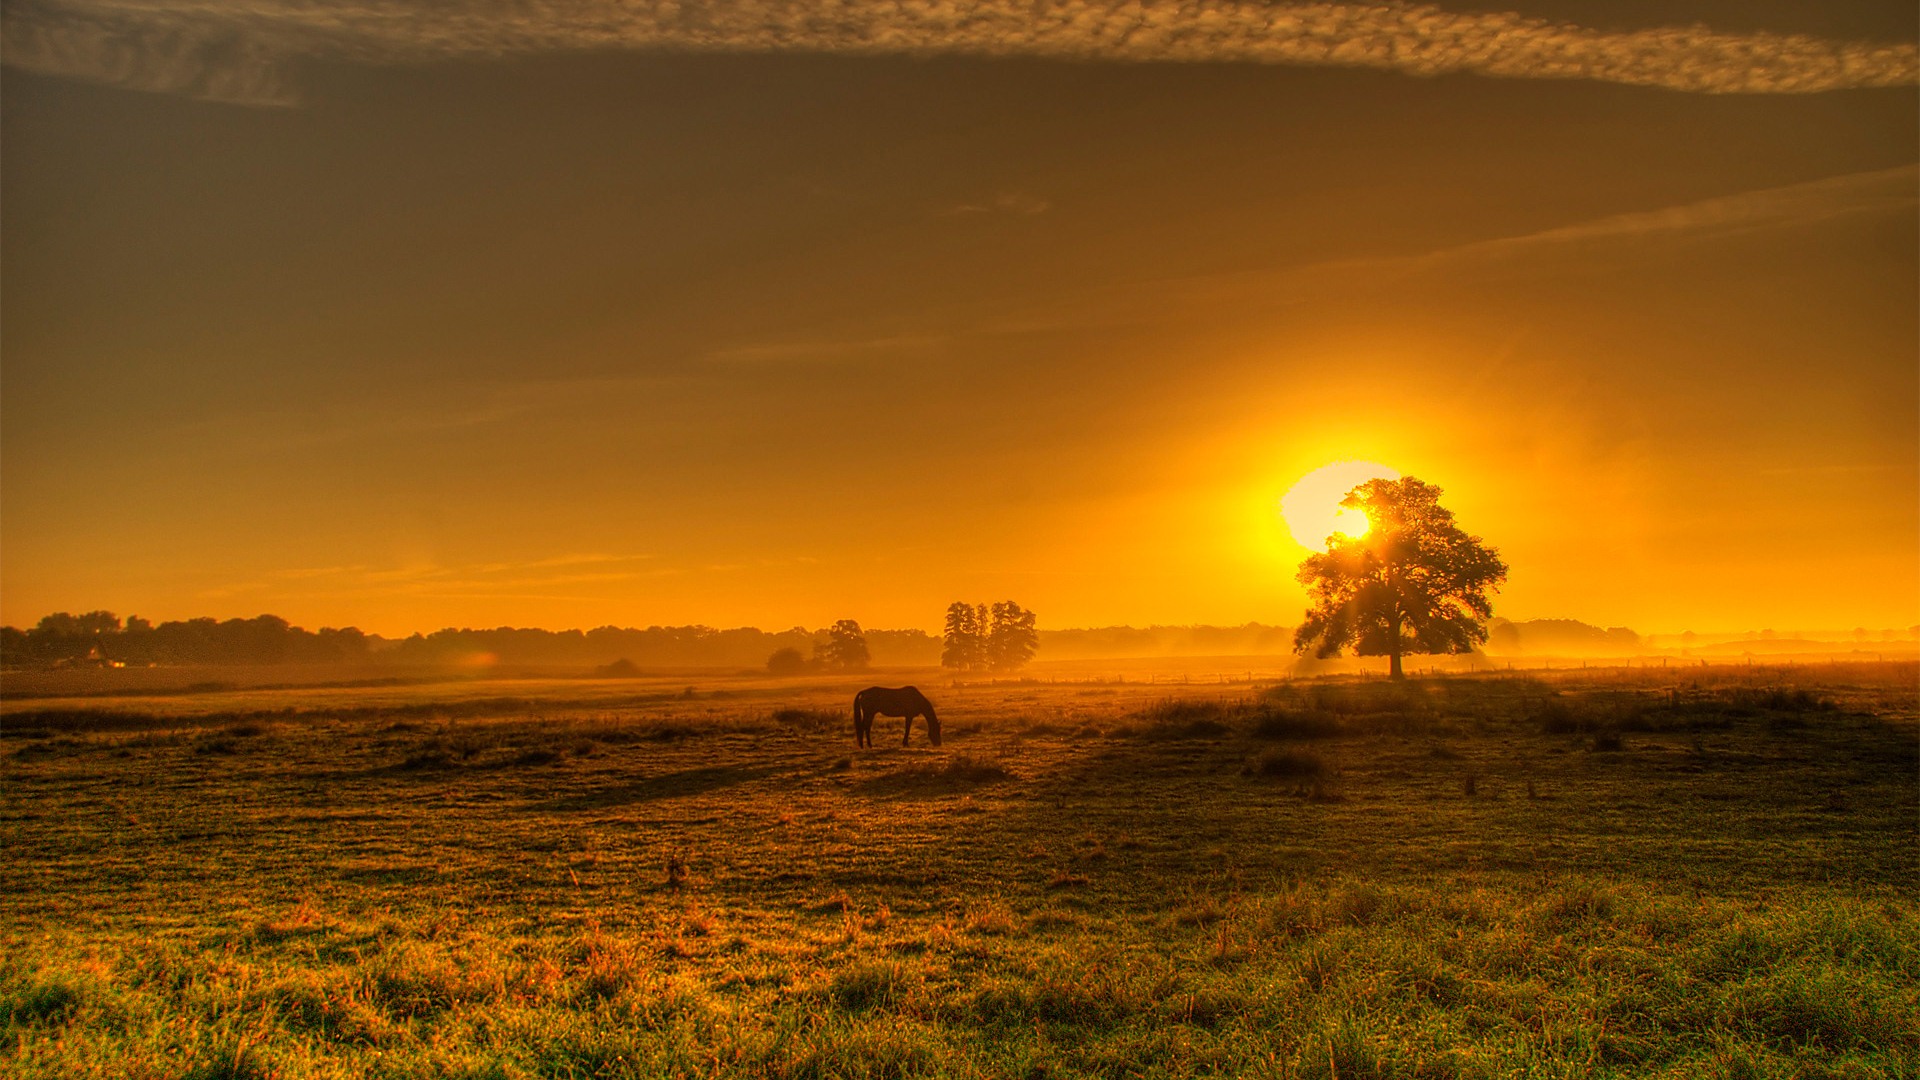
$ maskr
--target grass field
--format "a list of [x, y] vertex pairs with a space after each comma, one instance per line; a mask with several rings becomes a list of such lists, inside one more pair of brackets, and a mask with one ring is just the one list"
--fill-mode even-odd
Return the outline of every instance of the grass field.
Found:
[[1, 1071], [11, 1076], [980, 1077], [1248, 1075], [1277, 1077], [1920, 1076], [1920, 668], [1909, 664], [1603, 671], [1386, 681], [950, 686], [936, 673], [915, 673], [942, 711], [945, 745], [899, 747], [899, 720], [880, 721], [877, 751], [853, 748], [849, 681], [491, 684], [176, 693], [150, 699], [10, 701], [0, 726]]

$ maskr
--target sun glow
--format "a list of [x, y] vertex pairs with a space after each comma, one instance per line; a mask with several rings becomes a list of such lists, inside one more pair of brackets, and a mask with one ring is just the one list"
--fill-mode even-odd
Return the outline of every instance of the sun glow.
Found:
[[1371, 526], [1363, 511], [1339, 505], [1353, 487], [1375, 478], [1398, 479], [1401, 474], [1389, 466], [1367, 461], [1338, 461], [1313, 470], [1294, 483], [1280, 501], [1280, 511], [1294, 540], [1302, 546], [1314, 550], [1324, 549], [1334, 535], [1363, 537]]

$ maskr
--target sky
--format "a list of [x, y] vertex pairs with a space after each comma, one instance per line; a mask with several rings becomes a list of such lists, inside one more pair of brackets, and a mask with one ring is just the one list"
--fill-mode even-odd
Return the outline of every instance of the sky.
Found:
[[1497, 547], [1511, 569], [1495, 613], [1667, 631], [1920, 624], [1920, 15], [1912, 4], [1609, 0], [1427, 4], [899, 0], [310, 4], [284, 0], [6, 0], [0, 32], [0, 622], [99, 608], [155, 619], [260, 615], [395, 634], [461, 625], [937, 626], [950, 600], [1016, 599], [1047, 627], [1299, 621], [1303, 556], [1277, 510], [1294, 480], [1332, 461], [1369, 460], [1440, 486], [1463, 527]]

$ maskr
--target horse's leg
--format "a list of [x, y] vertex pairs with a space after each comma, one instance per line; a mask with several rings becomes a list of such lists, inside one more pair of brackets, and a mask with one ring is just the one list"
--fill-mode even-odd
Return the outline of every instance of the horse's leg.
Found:
[[910, 744], [911, 729], [914, 717], [912, 713], [908, 713], [904, 720], [903, 740], [902, 744], [904, 748]]

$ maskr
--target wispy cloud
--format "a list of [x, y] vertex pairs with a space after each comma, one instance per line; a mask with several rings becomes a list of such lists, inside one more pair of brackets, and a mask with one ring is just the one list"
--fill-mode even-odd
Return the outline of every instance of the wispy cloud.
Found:
[[1756, 230], [1802, 226], [1859, 214], [1894, 211], [1911, 212], [1920, 202], [1920, 165], [1904, 165], [1887, 169], [1840, 175], [1801, 183], [1724, 195], [1653, 210], [1624, 213], [1520, 235], [1482, 240], [1426, 252], [1326, 261], [1274, 271], [1183, 279], [1189, 294], [1217, 299], [1231, 292], [1291, 291], [1289, 287], [1339, 287], [1356, 278], [1377, 283], [1383, 278], [1437, 271], [1455, 272], [1465, 266], [1525, 258], [1560, 249], [1681, 240]]
[[1050, 333], [1073, 327], [1153, 324], [1200, 319], [1217, 321], [1225, 311], [1266, 310], [1276, 305], [1319, 303], [1357, 288], [1378, 290], [1406, 280], [1435, 275], [1453, 277], [1488, 269], [1565, 261], [1563, 252], [1598, 253], [1606, 249], [1688, 242], [1753, 231], [1802, 227], [1859, 215], [1889, 213], [1911, 215], [1920, 204], [1920, 165], [1908, 165], [1714, 197], [1657, 209], [1612, 215], [1524, 234], [1482, 240], [1426, 251], [1318, 261], [1260, 270], [1151, 279], [1048, 298], [1044, 305], [1004, 312], [978, 327], [981, 333], [1012, 335]]
[[989, 201], [965, 203], [948, 206], [936, 211], [936, 216], [945, 217], [981, 214], [1000, 214], [1032, 217], [1044, 213], [1052, 208], [1052, 203], [1045, 198], [1027, 191], [1010, 191], [1001, 193]]
[[1267, 4], [1253, 0], [549, 0], [461, 0], [432, 4], [383, 0], [331, 3], [289, 0], [14, 0], [5, 6], [4, 59], [16, 67], [148, 90], [254, 104], [289, 104], [297, 98], [289, 66], [305, 58], [396, 64], [588, 49], [1031, 56], [1131, 62], [1230, 62], [1379, 68], [1421, 75], [1467, 72], [1500, 77], [1589, 79], [1710, 93], [1788, 93], [1913, 84], [1920, 67], [1914, 43], [1841, 42], [1798, 34], [1717, 32], [1701, 26], [1606, 32], [1509, 13], [1459, 13], [1424, 4], [1352, 3]]
[[231, 584], [202, 592], [204, 598], [222, 598], [239, 595], [266, 595], [283, 597], [340, 596], [373, 597], [530, 597], [528, 590], [561, 590], [570, 598], [583, 586], [595, 587], [676, 573], [676, 569], [656, 567], [651, 554], [568, 553], [530, 561], [447, 565], [425, 562], [379, 568], [362, 564], [293, 568], [272, 572], [259, 579]]
[[826, 339], [767, 342], [726, 347], [707, 354], [705, 359], [711, 363], [746, 365], [784, 363], [832, 363], [863, 359], [886, 359], [905, 353], [920, 353], [940, 346], [947, 339], [938, 335], [898, 335], [892, 336], [843, 340]]
[[1402, 260], [1411, 263], [1497, 258], [1533, 249], [1629, 240], [1659, 235], [1723, 233], [1753, 229], [1810, 224], [1848, 215], [1911, 208], [1920, 202], [1920, 164], [1818, 179], [1814, 181], [1711, 198], [1651, 211], [1627, 213], [1519, 236], [1482, 241]]

